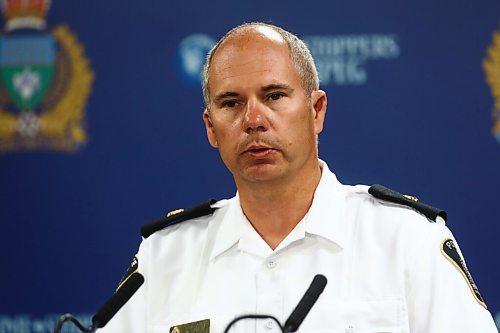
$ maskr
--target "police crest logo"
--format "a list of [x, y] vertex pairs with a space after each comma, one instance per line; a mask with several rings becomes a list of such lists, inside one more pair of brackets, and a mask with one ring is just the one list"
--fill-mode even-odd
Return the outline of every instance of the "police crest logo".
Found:
[[50, 6], [50, 0], [1, 0], [3, 14], [5, 22], [4, 30], [0, 32], [0, 153], [31, 150], [47, 150], [67, 152], [75, 152], [87, 142], [84, 111], [94, 77], [90, 64], [84, 53], [83, 47], [66, 25], [59, 25], [50, 30], [47, 29], [45, 19]]
[[483, 62], [483, 66], [486, 76], [486, 81], [490, 87], [492, 95], [494, 99], [494, 104], [492, 113], [493, 125], [491, 130], [493, 135], [500, 144], [500, 31], [493, 32], [493, 41], [487, 51], [487, 55]]

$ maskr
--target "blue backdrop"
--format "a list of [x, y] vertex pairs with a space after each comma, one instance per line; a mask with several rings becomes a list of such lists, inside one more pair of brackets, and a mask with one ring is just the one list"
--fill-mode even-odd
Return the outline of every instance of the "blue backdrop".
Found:
[[0, 332], [51, 332], [54, 314], [69, 312], [85, 315], [94, 312], [114, 290], [140, 243], [139, 226], [174, 209], [192, 205], [211, 197], [224, 199], [236, 193], [231, 176], [206, 140], [201, 114], [203, 103], [197, 75], [204, 53], [228, 29], [241, 22], [264, 21], [282, 26], [306, 39], [316, 57], [324, 89], [329, 97], [326, 127], [320, 138], [320, 153], [342, 182], [350, 184], [380, 183], [447, 210], [449, 216], [448, 225], [457, 238], [472, 273], [493, 315], [500, 313], [500, 272], [498, 268], [500, 224], [500, 206], [496, 190], [500, 188], [500, 145], [493, 133], [495, 100], [483, 66], [489, 48], [494, 48], [493, 35], [499, 28], [500, 2], [492, 0], [467, 1], [455, 0], [405, 2], [384, 0], [355, 2], [318, 0], [313, 2], [269, 1], [193, 1], [53, 0], [46, 19], [48, 32], [63, 24], [78, 37], [95, 76], [85, 109], [87, 142], [71, 153], [45, 149], [0, 151], [0, 255], [2, 267], [0, 278]]

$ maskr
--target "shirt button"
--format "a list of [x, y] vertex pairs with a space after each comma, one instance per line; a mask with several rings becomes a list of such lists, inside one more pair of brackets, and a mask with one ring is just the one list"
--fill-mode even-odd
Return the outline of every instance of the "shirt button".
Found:
[[354, 330], [354, 326], [350, 325], [347, 327], [346, 326], [345, 332], [348, 333], [352, 333], [356, 332]]
[[265, 325], [265, 329], [268, 330], [268, 331], [273, 329], [274, 327], [274, 322], [272, 320], [268, 320]]
[[268, 261], [267, 266], [270, 269], [272, 269], [276, 267], [277, 265], [277, 263], [275, 261], [271, 260], [272, 261]]

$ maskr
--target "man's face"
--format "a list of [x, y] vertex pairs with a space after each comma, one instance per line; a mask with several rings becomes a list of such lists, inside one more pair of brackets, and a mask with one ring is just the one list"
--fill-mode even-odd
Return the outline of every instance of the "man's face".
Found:
[[316, 162], [317, 156], [316, 136], [322, 129], [326, 107], [326, 95], [321, 91], [314, 91], [310, 100], [304, 90], [296, 70], [290, 58], [288, 47], [273, 30], [263, 34], [252, 33], [227, 39], [215, 53], [211, 63], [209, 89], [211, 98], [210, 113], [205, 109], [204, 119], [210, 144], [218, 149], [224, 162], [233, 175], [237, 185], [243, 182], [257, 182], [278, 180], [291, 177], [306, 166]]

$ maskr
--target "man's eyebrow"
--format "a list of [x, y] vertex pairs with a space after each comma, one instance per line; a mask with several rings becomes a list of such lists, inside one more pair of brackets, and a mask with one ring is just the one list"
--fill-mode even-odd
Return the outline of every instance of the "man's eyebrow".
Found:
[[283, 84], [271, 84], [261, 88], [261, 91], [266, 92], [274, 90], [289, 90], [293, 91], [293, 87], [292, 89], [289, 85]]
[[241, 95], [235, 92], [227, 91], [229, 92], [224, 92], [216, 95], [214, 98], [214, 102], [218, 102], [228, 97], [237, 97]]

